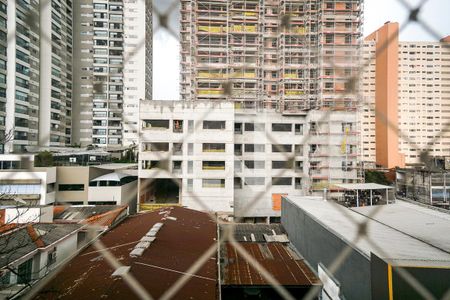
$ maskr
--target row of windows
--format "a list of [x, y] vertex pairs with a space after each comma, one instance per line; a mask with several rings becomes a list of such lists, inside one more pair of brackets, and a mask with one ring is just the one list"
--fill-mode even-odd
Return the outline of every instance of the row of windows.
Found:
[[[266, 183], [266, 177], [244, 177], [246, 178], [234, 177], [234, 189], [242, 189], [243, 185], [250, 186], [264, 186]], [[301, 178], [297, 177], [294, 178], [290, 177], [271, 177], [271, 186], [292, 186], [293, 182], [295, 183], [295, 188], [300, 190], [301, 186]], [[202, 188], [225, 188], [225, 179], [202, 179]], [[192, 190], [193, 186], [193, 179], [187, 179], [187, 186], [188, 190]]]

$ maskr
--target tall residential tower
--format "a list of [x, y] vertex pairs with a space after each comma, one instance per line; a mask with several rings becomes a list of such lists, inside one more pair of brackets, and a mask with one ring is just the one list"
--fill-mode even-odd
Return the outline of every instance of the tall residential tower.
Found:
[[130, 0], [80, 0], [75, 3], [75, 29], [75, 59], [78, 63], [74, 71], [74, 98], [75, 102], [74, 129], [74, 141], [84, 146], [91, 144], [102, 146], [119, 146], [137, 143], [138, 135], [137, 120], [139, 111], [138, 107], [140, 99], [151, 99], [152, 31], [152, 9], [150, 1]]
[[333, 0], [236, 0], [229, 1], [214, 0], [181, 0], [181, 95], [183, 100], [232, 100], [244, 106], [251, 106], [258, 102], [260, 107], [276, 108], [280, 111], [286, 113], [320, 108], [342, 110], [356, 109], [358, 99], [356, 93], [348, 93], [354, 85], [346, 83], [357, 74], [359, 63], [360, 39], [362, 32], [362, 0], [337, 1]]
[[27, 146], [62, 146], [71, 143], [72, 73], [72, 0], [37, 1], [33, 0], [9, 1], [1, 0], [0, 5], [0, 135], [10, 135], [4, 149], [0, 150], [8, 152], [25, 152]]
[[390, 168], [407, 164], [421, 163], [421, 153], [426, 151], [431, 156], [450, 156], [450, 131], [448, 127], [450, 120], [450, 37], [444, 38], [440, 41], [412, 41], [406, 42], [398, 40], [398, 23], [388, 22], [365, 39], [364, 46], [364, 59], [370, 61], [363, 79], [363, 89], [364, 103], [361, 121], [362, 135], [362, 147], [363, 159], [368, 162], [374, 162], [378, 165]]

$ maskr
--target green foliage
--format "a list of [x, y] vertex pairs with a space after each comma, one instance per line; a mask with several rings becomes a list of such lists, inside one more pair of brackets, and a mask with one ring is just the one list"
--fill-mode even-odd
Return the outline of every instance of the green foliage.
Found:
[[365, 170], [365, 182], [368, 183], [376, 183], [384, 185], [391, 185], [391, 183], [386, 177], [383, 172], [371, 170], [367, 170], [366, 172]]
[[53, 156], [51, 152], [47, 151], [41, 151], [43, 152], [39, 152], [35, 157], [35, 159], [34, 163], [35, 167], [49, 167], [53, 166]]

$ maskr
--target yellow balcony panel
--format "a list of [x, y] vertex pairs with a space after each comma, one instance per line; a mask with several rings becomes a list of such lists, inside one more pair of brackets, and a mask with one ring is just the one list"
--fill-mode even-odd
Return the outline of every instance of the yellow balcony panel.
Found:
[[198, 90], [197, 94], [198, 93], [200, 95], [223, 95], [223, 91], [221, 90]]
[[287, 96], [300, 95], [304, 95], [304, 92], [303, 91], [287, 90], [285, 92], [286, 97]]

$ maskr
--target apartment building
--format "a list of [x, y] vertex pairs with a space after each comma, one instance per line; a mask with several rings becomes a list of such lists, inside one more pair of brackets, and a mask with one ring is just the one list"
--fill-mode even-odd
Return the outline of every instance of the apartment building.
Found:
[[181, 71], [180, 90], [182, 100], [231, 100], [245, 107], [257, 105], [262, 107], [273, 108], [286, 114], [315, 109], [353, 110], [357, 107], [358, 99], [357, 93], [348, 92], [353, 88], [348, 82], [358, 72], [363, 6], [361, 0], [338, 1], [334, 0], [235, 0], [231, 1], [213, 0], [181, 0]]
[[364, 99], [361, 123], [362, 134], [361, 147], [364, 160], [386, 167], [402, 166], [406, 164], [415, 164], [421, 162], [421, 153], [427, 150], [430, 156], [450, 156], [450, 130], [446, 127], [450, 120], [450, 37], [434, 42], [423, 41], [415, 42], [404, 42], [398, 40], [398, 23], [392, 23], [388, 22], [365, 39], [364, 46], [364, 61], [370, 61], [362, 79], [362, 91]]
[[44, 4], [34, 0], [7, 1], [1, 0], [0, 6], [0, 136], [10, 135], [4, 149], [0, 149], [3, 152], [24, 152], [26, 146], [34, 145], [49, 146], [62, 146], [71, 143], [72, 87], [72, 1], [54, 0]]
[[360, 179], [358, 169], [358, 134], [354, 127], [356, 116], [353, 112], [337, 111], [329, 113], [322, 111], [314, 111], [294, 116], [280, 114], [276, 109], [244, 109], [232, 101], [141, 101], [140, 106], [139, 184], [139, 203], [147, 204], [178, 203], [193, 209], [208, 210], [230, 213], [240, 217], [279, 217], [281, 196], [286, 195], [296, 195], [323, 194], [324, 189], [333, 191], [333, 183], [356, 182]]
[[75, 2], [74, 11], [75, 60], [77, 64], [74, 74], [75, 113], [74, 118], [74, 142], [82, 145], [117, 146], [137, 144], [138, 135], [137, 120], [139, 99], [151, 99], [152, 25], [152, 10], [151, 1], [129, 0], [83, 0]]

